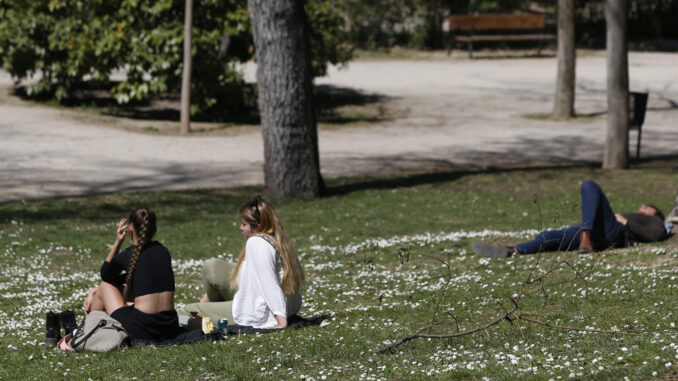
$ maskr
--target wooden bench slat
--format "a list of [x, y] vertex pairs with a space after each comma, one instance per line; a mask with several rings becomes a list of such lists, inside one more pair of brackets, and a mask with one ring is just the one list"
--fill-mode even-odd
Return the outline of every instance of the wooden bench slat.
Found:
[[449, 26], [451, 31], [490, 30], [532, 29], [545, 29], [545, 19], [544, 15], [538, 14], [525, 14], [521, 15], [503, 14], [487, 14], [485, 15], [453, 15], [449, 16]]
[[518, 35], [477, 35], [467, 36], [459, 35], [455, 36], [455, 40], [462, 42], [491, 41], [489, 42], [498, 41], [536, 41], [540, 40], [544, 41], [549, 40], [556, 40], [558, 35], [550, 34], [520, 34]]

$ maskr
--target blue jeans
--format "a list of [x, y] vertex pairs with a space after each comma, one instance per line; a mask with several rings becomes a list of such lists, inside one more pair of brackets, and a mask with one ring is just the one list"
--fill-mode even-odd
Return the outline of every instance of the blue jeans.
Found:
[[522, 243], [514, 246], [521, 254], [530, 254], [545, 251], [555, 251], [574, 250], [579, 248], [581, 231], [591, 231], [591, 242], [595, 250], [600, 250], [612, 247], [623, 247], [628, 246], [628, 240], [623, 225], [617, 221], [607, 199], [599, 185], [589, 179], [581, 185], [581, 200], [582, 222], [563, 229], [541, 231], [532, 241]]

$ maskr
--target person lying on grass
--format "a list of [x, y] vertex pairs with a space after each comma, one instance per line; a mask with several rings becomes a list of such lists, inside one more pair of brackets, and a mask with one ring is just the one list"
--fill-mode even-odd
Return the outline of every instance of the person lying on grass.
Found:
[[[147, 207], [133, 211], [127, 220], [123, 218], [118, 224], [116, 240], [101, 268], [102, 282], [88, 293], [83, 306], [86, 313], [95, 310], [102, 310], [121, 323], [131, 337], [148, 340], [159, 341], [175, 338], [179, 333], [178, 317], [174, 307], [174, 299], [175, 283], [170, 254], [167, 248], [158, 242], [152, 240], [156, 232], [156, 217], [153, 211]], [[119, 253], [119, 249], [128, 233], [134, 244]]]
[[664, 240], [667, 236], [663, 214], [658, 208], [652, 205], [641, 205], [637, 212], [633, 213], [617, 214], [613, 212], [605, 195], [599, 185], [589, 179], [581, 185], [581, 200], [582, 222], [563, 229], [549, 230], [538, 233], [533, 240], [513, 246], [492, 245], [481, 242], [472, 243], [472, 249], [479, 256], [494, 258], [508, 257], [515, 254], [531, 254], [544, 251], [560, 251], [577, 249], [582, 253], [588, 253], [594, 250], [602, 250], [613, 247], [626, 247], [635, 242], [654, 242]]
[[256, 328], [271, 329], [285, 328], [288, 323], [287, 319], [298, 312], [302, 303], [301, 293], [304, 276], [303, 270], [283, 231], [281, 224], [271, 204], [258, 196], [242, 206], [239, 213], [241, 230], [246, 242], [235, 265], [219, 259], [207, 260], [203, 266], [202, 276], [205, 292], [199, 303], [193, 303], [176, 309], [180, 315], [196, 315], [210, 318], [215, 326], [220, 318], [227, 318], [229, 322]]

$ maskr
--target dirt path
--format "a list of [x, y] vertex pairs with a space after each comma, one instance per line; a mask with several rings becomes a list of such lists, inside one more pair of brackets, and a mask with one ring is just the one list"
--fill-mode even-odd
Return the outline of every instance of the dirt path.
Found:
[[[576, 112], [594, 116], [566, 122], [524, 118], [526, 114], [548, 113], [551, 109], [556, 67], [556, 58], [463, 60], [439, 58], [426, 61], [414, 60], [394, 61], [384, 60], [356, 61], [343, 70], [332, 69], [328, 77], [316, 80], [318, 84], [352, 88], [389, 97], [388, 106], [407, 111], [403, 118], [368, 126], [320, 130], [319, 137], [322, 173], [328, 177], [441, 168], [472, 164], [481, 166], [601, 160], [606, 127], [605, 54], [598, 52], [578, 58]], [[0, 201], [141, 189], [181, 189], [259, 184], [263, 182], [263, 148], [260, 134], [250, 129], [234, 136], [209, 136], [187, 137], [150, 135], [109, 128], [87, 120], [75, 120], [67, 111], [12, 101], [0, 103]], [[678, 156], [678, 54], [632, 53], [629, 58], [631, 91], [651, 91], [649, 108], [643, 133], [642, 157]], [[5, 73], [0, 73], [0, 84], [9, 85], [10, 80]], [[246, 77], [253, 78], [253, 67], [246, 66]]]

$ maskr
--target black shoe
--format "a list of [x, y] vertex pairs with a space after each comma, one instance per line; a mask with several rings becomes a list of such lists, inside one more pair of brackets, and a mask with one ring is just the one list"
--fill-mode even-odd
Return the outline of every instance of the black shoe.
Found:
[[61, 312], [60, 316], [61, 328], [62, 326], [66, 335], [72, 334], [73, 330], [77, 329], [77, 325], [74, 311], [70, 310]]
[[56, 314], [50, 310], [46, 315], [46, 335], [45, 344], [49, 346], [56, 346], [61, 338], [61, 331], [60, 314]]

